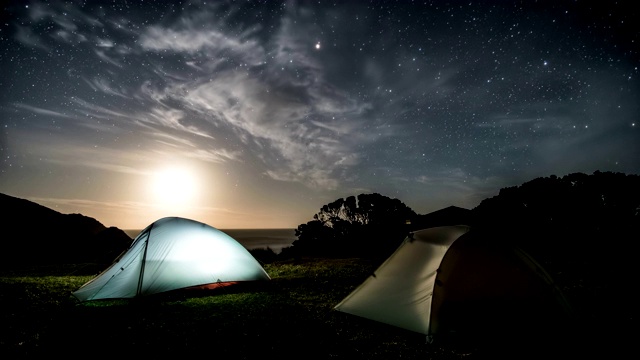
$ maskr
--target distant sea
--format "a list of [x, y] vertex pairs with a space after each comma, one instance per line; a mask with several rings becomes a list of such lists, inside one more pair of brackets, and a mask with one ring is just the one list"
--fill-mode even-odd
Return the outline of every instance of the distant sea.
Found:
[[[246, 248], [249, 250], [270, 248], [272, 250], [276, 253], [280, 253], [282, 248], [291, 246], [291, 245], [297, 238], [295, 235], [295, 229], [291, 228], [286, 228], [282, 229], [219, 229], [236, 240]], [[124, 230], [131, 238], [135, 238], [143, 229], [137, 230]]]

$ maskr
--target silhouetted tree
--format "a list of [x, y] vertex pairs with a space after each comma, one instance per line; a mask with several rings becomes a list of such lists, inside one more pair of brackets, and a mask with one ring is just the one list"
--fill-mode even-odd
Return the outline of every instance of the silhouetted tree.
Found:
[[391, 198], [375, 193], [355, 196], [339, 199], [321, 207], [320, 211], [313, 216], [313, 220], [299, 226], [296, 230], [297, 240], [288, 248], [283, 249], [281, 253], [283, 257], [300, 256], [353, 257], [386, 257], [397, 247], [407, 234], [407, 222], [416, 216], [415, 212], [399, 200]]

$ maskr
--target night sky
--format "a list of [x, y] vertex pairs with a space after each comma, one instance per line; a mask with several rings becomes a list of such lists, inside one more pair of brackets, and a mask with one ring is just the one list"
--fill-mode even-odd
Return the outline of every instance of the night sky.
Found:
[[308, 221], [324, 205], [342, 197], [375, 192], [400, 200], [420, 214], [452, 205], [472, 208], [504, 187], [518, 185], [538, 177], [607, 171], [640, 174], [640, 39], [634, 1], [312, 1], [131, 1], [5, 1], [0, 27], [0, 192], [33, 201], [63, 213], [80, 213], [121, 229], [141, 229], [163, 216], [184, 216], [220, 228], [296, 227]]

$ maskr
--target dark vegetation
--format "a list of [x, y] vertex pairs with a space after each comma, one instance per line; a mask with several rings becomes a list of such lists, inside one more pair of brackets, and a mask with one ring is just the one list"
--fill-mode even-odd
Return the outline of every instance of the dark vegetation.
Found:
[[[102, 301], [78, 305], [70, 294], [107, 265], [132, 241], [125, 233], [78, 214], [64, 215], [30, 202], [0, 194], [4, 229], [18, 229], [3, 238], [0, 272], [0, 356], [13, 358], [79, 354], [84, 350], [117, 357], [133, 348], [153, 355], [200, 354], [236, 359], [264, 357], [297, 358], [324, 358], [339, 357], [352, 359], [405, 358], [458, 359], [463, 358], [541, 358], [597, 356], [616, 358], [633, 349], [637, 330], [635, 250], [640, 222], [640, 176], [598, 171], [590, 175], [580, 173], [534, 179], [521, 185], [502, 189], [498, 195], [487, 199], [471, 210], [452, 207], [420, 216], [398, 200], [373, 193], [339, 199], [322, 207], [312, 220], [297, 227], [297, 241], [277, 255], [269, 249], [251, 251], [273, 278], [269, 283], [244, 284], [211, 292], [174, 292], [138, 301]], [[542, 334], [521, 342], [499, 337], [445, 341], [427, 346], [424, 336], [334, 311], [333, 307], [363, 281], [400, 243], [409, 232], [430, 226], [467, 224], [477, 233], [519, 246], [538, 259], [564, 293], [576, 314], [575, 329], [558, 338]]]
[[561, 177], [553, 176], [535, 179], [521, 185], [501, 189], [498, 195], [484, 200], [476, 207], [469, 210], [453, 206], [420, 216], [398, 200], [375, 194], [362, 194], [358, 196], [338, 200], [321, 208], [308, 223], [300, 225], [296, 231], [298, 238], [291, 247], [283, 249], [281, 257], [287, 258], [305, 256], [346, 257], [359, 257], [377, 260], [386, 259], [410, 231], [436, 226], [462, 224], [470, 225], [474, 232], [517, 246], [527, 251], [558, 277], [576, 278], [588, 274], [593, 278], [581, 280], [608, 284], [621, 281], [624, 275], [632, 272], [634, 251], [639, 240], [638, 233], [640, 222], [640, 176], [598, 171], [592, 174], [575, 173]]
[[398, 199], [392, 199], [376, 193], [371, 194], [361, 194], [357, 197], [351, 196], [344, 199], [339, 199], [322, 207], [318, 213], [313, 216], [313, 220], [299, 226], [296, 230], [297, 240], [288, 248], [283, 249], [280, 257], [300, 257], [311, 256], [334, 257], [353, 257], [382, 258], [386, 257], [397, 247], [407, 234], [407, 227], [411, 220], [416, 217], [416, 213]]
[[[171, 292], [137, 300], [101, 301], [78, 304], [68, 295], [93, 276], [81, 266], [60, 266], [56, 268], [32, 269], [19, 275], [0, 275], [0, 356], [5, 359], [35, 358], [54, 358], [60, 356], [98, 356], [102, 358], [143, 357], [209, 357], [217, 359], [323, 359], [338, 358], [350, 360], [361, 359], [464, 359], [495, 358], [496, 354], [515, 354], [518, 359], [524, 351], [500, 339], [490, 344], [444, 342], [428, 345], [423, 335], [333, 311], [333, 307], [373, 270], [372, 264], [364, 259], [338, 259], [308, 258], [294, 262], [279, 261], [264, 266], [273, 279], [268, 282], [242, 284], [212, 291]], [[546, 346], [544, 350], [532, 347], [527, 349], [548, 356], [558, 352]]]

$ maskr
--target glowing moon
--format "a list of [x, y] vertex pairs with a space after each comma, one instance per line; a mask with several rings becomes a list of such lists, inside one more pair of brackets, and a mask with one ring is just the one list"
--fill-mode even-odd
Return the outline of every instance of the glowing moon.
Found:
[[179, 168], [165, 168], [153, 174], [153, 184], [152, 189], [154, 197], [161, 203], [167, 205], [186, 205], [194, 201], [198, 191], [197, 180], [195, 175], [187, 169]]

